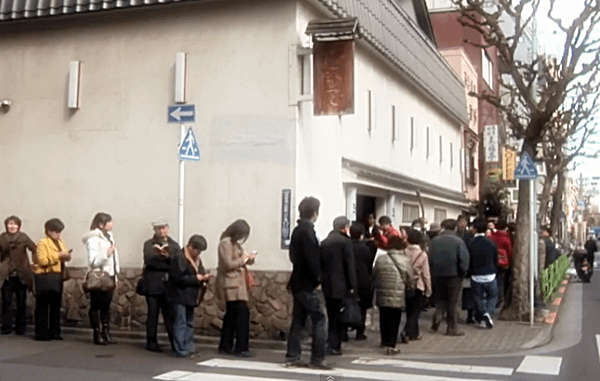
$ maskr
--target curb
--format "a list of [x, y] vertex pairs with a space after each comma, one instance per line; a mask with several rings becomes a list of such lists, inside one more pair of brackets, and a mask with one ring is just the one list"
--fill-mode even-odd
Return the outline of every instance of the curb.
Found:
[[541, 322], [547, 325], [534, 339], [522, 345], [521, 349], [533, 349], [549, 343], [553, 337], [553, 330], [558, 318], [558, 312], [563, 301], [565, 292], [571, 278], [569, 274], [561, 281], [561, 285], [558, 290], [558, 293], [550, 305], [550, 311], [547, 316]]

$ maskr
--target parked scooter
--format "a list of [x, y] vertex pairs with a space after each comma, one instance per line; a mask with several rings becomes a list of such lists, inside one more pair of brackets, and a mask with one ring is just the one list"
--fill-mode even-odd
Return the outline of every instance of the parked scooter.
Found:
[[587, 251], [584, 249], [576, 249], [573, 253], [573, 258], [576, 272], [581, 281], [585, 283], [590, 283], [590, 281], [593, 270], [587, 259]]

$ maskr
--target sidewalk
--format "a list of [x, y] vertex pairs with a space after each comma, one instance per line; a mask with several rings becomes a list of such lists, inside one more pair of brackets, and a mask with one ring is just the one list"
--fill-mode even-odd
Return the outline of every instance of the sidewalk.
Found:
[[[449, 337], [445, 335], [446, 326], [444, 321], [435, 333], [430, 330], [434, 308], [430, 308], [421, 314], [419, 325], [422, 340], [412, 341], [408, 344], [396, 344], [402, 353], [395, 357], [407, 357], [423, 355], [440, 356], [461, 356], [473, 354], [477, 355], [511, 353], [531, 349], [551, 342], [553, 325], [556, 319], [547, 319], [543, 322], [537, 321], [532, 327], [529, 322], [506, 321], [494, 319], [494, 329], [483, 329], [476, 326], [464, 324], [467, 311], [459, 311], [459, 329], [465, 332], [465, 336], [457, 337]], [[380, 334], [378, 328], [378, 318], [376, 310], [372, 310], [368, 317], [367, 340], [361, 341], [356, 341], [354, 332], [349, 333], [350, 339], [342, 345], [343, 356], [385, 356], [384, 351], [380, 346]], [[265, 340], [251, 339], [250, 348], [286, 351], [286, 340]], [[145, 332], [141, 331], [130, 332], [122, 331], [113, 331], [113, 337], [131, 339], [140, 342], [140, 347], [144, 346]], [[196, 342], [200, 344], [217, 347], [219, 337], [196, 335]], [[75, 328], [63, 327], [64, 334], [87, 335], [91, 337], [91, 330]], [[555, 300], [550, 306], [550, 316], [556, 316], [563, 295], [558, 295]], [[303, 342], [303, 351], [310, 352], [310, 337]], [[167, 345], [166, 333], [160, 334], [163, 345]], [[406, 314], [402, 315], [401, 330], [404, 325]], [[563, 281], [562, 289], [563, 293], [567, 283]]]

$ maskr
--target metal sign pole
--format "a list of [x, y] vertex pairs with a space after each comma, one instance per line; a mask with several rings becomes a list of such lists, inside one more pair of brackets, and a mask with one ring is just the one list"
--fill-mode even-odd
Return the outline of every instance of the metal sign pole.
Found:
[[[184, 236], [183, 238], [184, 222], [184, 194], [185, 172], [185, 161], [180, 158], [179, 161], [179, 186], [178, 209], [178, 241], [179, 245], [183, 248], [184, 242], [183, 244]], [[180, 124], [180, 143], [179, 148], [183, 145], [185, 134], [185, 128], [184, 124]]]
[[530, 180], [530, 325], [533, 326], [534, 324], [534, 288], [535, 260], [535, 241], [534, 243], [535, 235], [535, 208], [536, 204], [535, 195], [535, 180]]

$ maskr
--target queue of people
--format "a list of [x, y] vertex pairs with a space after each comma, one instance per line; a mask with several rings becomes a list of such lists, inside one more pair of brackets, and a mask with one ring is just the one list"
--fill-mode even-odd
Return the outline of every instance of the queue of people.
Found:
[[[342, 355], [342, 342], [348, 339], [348, 327], [342, 323], [341, 312], [347, 298], [357, 302], [362, 322], [356, 327], [356, 340], [364, 340], [367, 311], [375, 304], [379, 310], [381, 345], [388, 356], [400, 353], [396, 343], [420, 340], [419, 317], [432, 295], [435, 307], [431, 329], [437, 331], [444, 316], [447, 324], [446, 334], [450, 336], [465, 335], [458, 329], [457, 309], [465, 278], [470, 292], [463, 293], [471, 298], [469, 319], [487, 329], [492, 328], [497, 299], [505, 296], [509, 287], [512, 246], [505, 222], [499, 220], [494, 227], [479, 217], [469, 227], [465, 218], [451, 219], [429, 226], [425, 219], [415, 220], [410, 227], [393, 228], [390, 217], [380, 216], [377, 226], [374, 214], [368, 216], [364, 225], [341, 216], [334, 219], [331, 233], [320, 243], [313, 226], [319, 215], [320, 201], [308, 196], [299, 203], [300, 218], [291, 238], [289, 256], [293, 266], [289, 287], [293, 300], [292, 321], [287, 344], [286, 362], [290, 366], [302, 365], [300, 341], [309, 316], [312, 324], [312, 346], [310, 366], [320, 369], [330, 369], [324, 357]], [[200, 256], [209, 246], [202, 235], [192, 235], [183, 249], [169, 235], [168, 221], [160, 219], [152, 222], [153, 236], [143, 244], [144, 269], [136, 292], [145, 296], [148, 308], [146, 331], [146, 350], [158, 352], [163, 350], [158, 341], [158, 320], [161, 313], [173, 354], [178, 357], [193, 357], [197, 355], [193, 344], [195, 308], [201, 303], [211, 276], [203, 266]], [[25, 300], [28, 289], [35, 292], [35, 340], [61, 340], [60, 315], [63, 282], [68, 275], [65, 263], [71, 260], [72, 252], [61, 237], [65, 226], [58, 218], [49, 219], [44, 226], [46, 235], [37, 244], [21, 231], [21, 220], [14, 215], [4, 220], [6, 231], [0, 235], [0, 275], [3, 300], [0, 333], [7, 334], [14, 330], [18, 335], [25, 333]], [[249, 291], [253, 286], [253, 278], [247, 267], [255, 263], [257, 252], [246, 252], [242, 246], [251, 233], [249, 223], [240, 219], [227, 226], [218, 243], [217, 294], [225, 303], [222, 331], [218, 348], [219, 353], [252, 358], [249, 346]], [[93, 217], [89, 232], [82, 237], [87, 254], [88, 270], [83, 286], [90, 296], [89, 319], [95, 345], [115, 344], [110, 332], [110, 307], [120, 271], [119, 254], [112, 231], [114, 222], [108, 213], [98, 213]], [[11, 307], [13, 296], [17, 306], [15, 317]], [[406, 315], [404, 327], [400, 329], [403, 311]]]
[[[6, 232], [0, 234], [0, 275], [2, 302], [0, 333], [24, 335], [26, 328], [26, 298], [28, 290], [35, 294], [35, 309], [34, 316], [35, 332], [34, 339], [39, 341], [62, 340], [60, 318], [64, 282], [69, 276], [65, 264], [72, 259], [72, 251], [61, 237], [65, 226], [60, 219], [54, 218], [47, 221], [44, 226], [46, 236], [36, 243], [21, 231], [22, 220], [16, 216], [10, 216], [4, 222]], [[194, 310], [201, 302], [211, 275], [203, 266], [200, 256], [208, 247], [206, 239], [200, 235], [192, 235], [183, 249], [169, 235], [169, 224], [164, 218], [151, 223], [155, 234], [143, 244], [144, 269], [136, 291], [147, 298], [148, 314], [146, 329], [146, 350], [162, 352], [157, 338], [159, 314], [162, 313], [172, 352], [176, 357], [195, 357], [197, 353], [194, 348]], [[257, 254], [245, 252], [241, 246], [251, 233], [247, 221], [237, 219], [223, 232], [218, 248], [219, 260], [217, 275], [217, 291], [226, 303], [223, 326], [219, 351], [241, 357], [249, 357], [253, 355], [249, 350], [249, 311], [248, 306], [249, 272], [247, 267], [253, 264]], [[83, 235], [82, 240], [87, 254], [88, 271], [81, 285], [91, 299], [88, 314], [93, 333], [92, 340], [95, 345], [116, 344], [110, 333], [110, 307], [117, 284], [120, 270], [119, 255], [112, 231], [114, 225], [111, 215], [101, 212], [93, 217], [89, 232]], [[16, 303], [16, 314], [12, 310], [13, 298]]]

